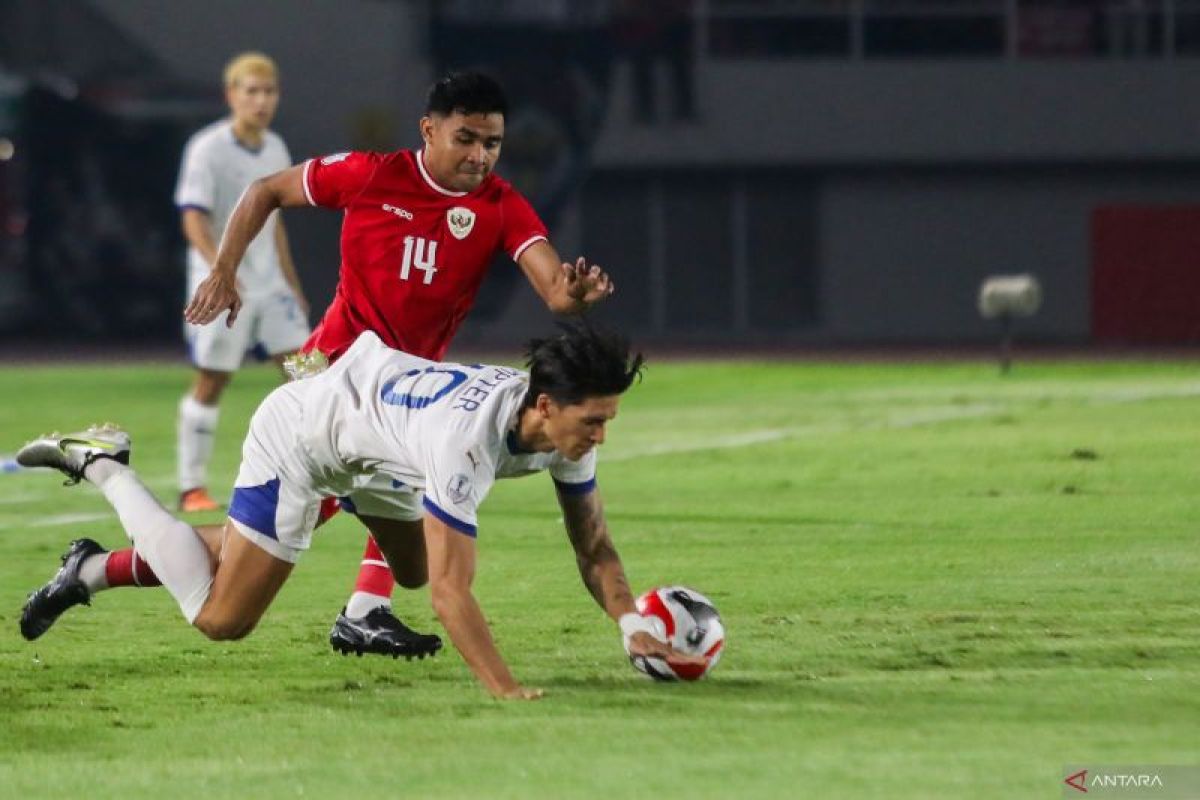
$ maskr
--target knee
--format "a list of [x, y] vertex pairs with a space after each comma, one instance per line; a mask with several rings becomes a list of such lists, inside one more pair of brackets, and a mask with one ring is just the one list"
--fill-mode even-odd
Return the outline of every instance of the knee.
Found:
[[212, 641], [233, 641], [245, 638], [255, 627], [253, 622], [232, 618], [217, 618], [202, 614], [194, 620], [193, 625]]
[[421, 588], [427, 584], [428, 580], [427, 571], [423, 565], [415, 565], [407, 569], [397, 572], [393, 571], [393, 576], [397, 584], [406, 589], [412, 590]]

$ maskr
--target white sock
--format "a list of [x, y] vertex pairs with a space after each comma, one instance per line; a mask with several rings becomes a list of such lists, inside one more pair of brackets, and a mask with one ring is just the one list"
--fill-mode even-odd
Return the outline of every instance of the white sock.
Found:
[[[189, 623], [193, 622], [208, 598], [213, 580], [210, 556], [202, 540], [192, 527], [174, 517], [163, 508], [130, 468], [106, 459], [95, 463], [107, 462], [119, 467], [98, 486], [116, 511], [138, 554], [145, 560], [177, 602]], [[88, 469], [88, 478], [92, 481], [92, 468]]]
[[206, 485], [207, 466], [213, 451], [219, 414], [219, 407], [202, 405], [190, 393], [181, 400], [178, 411], [177, 434], [178, 476], [180, 492]]
[[362, 618], [372, 610], [381, 606], [391, 609], [391, 598], [360, 591], [354, 591], [346, 605], [346, 616], [350, 618]]
[[99, 458], [84, 468], [84, 478], [103, 491], [103, 485], [109, 480], [129, 468], [114, 459], [108, 458]]
[[106, 573], [106, 566], [110, 553], [101, 553], [86, 558], [80, 565], [78, 576], [88, 589], [90, 595], [109, 588]]

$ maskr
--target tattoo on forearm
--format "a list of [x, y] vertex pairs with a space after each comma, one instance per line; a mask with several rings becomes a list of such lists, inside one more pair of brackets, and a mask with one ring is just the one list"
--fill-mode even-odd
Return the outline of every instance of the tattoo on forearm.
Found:
[[609, 536], [601, 503], [594, 492], [581, 497], [563, 496], [561, 500], [565, 524], [575, 550], [580, 573], [586, 588], [600, 606], [606, 610], [612, 601], [627, 601], [633, 598], [617, 552]]

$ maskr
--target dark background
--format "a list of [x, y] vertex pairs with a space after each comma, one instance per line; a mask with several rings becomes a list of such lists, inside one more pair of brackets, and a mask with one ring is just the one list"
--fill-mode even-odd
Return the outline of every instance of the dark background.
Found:
[[[297, 159], [349, 149], [413, 147], [426, 84], [448, 67], [484, 67], [502, 80], [514, 100], [499, 171], [525, 192], [544, 216], [564, 259], [582, 253], [610, 270], [620, 287], [601, 315], [642, 337], [697, 346], [951, 345], [990, 342], [996, 330], [975, 308], [979, 283], [990, 274], [1030, 272], [1043, 284], [1045, 305], [1019, 328], [1028, 340], [1076, 346], [1119, 344], [1188, 345], [1200, 336], [1200, 128], [1200, 3], [1184, 0], [481, 0], [426, 2], [396, 0], [0, 0], [0, 341], [10, 352], [47, 343], [177, 343], [183, 295], [184, 248], [171, 198], [183, 142], [192, 131], [223, 114], [220, 68], [236, 51], [261, 48], [279, 61], [284, 89], [276, 125]], [[460, 344], [505, 347], [544, 327], [547, 315], [512, 262], [500, 259], [459, 339]], [[336, 279], [338, 214], [296, 209], [287, 213], [295, 256], [316, 313], [329, 301]]]

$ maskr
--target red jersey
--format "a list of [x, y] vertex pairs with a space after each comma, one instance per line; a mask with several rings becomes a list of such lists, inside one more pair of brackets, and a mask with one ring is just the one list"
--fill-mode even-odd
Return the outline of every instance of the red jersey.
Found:
[[308, 161], [303, 172], [304, 191], [311, 205], [345, 210], [341, 234], [341, 267], [335, 298], [303, 350], [318, 349], [332, 359], [338, 358], [363, 331], [374, 331], [388, 346], [432, 360], [440, 360], [473, 302], [491, 259], [502, 248], [515, 262], [528, 247], [546, 238], [546, 228], [528, 202], [507, 182], [492, 173], [472, 192], [455, 192], [438, 185], [425, 168], [421, 151], [402, 150], [385, 154], [362, 152], [342, 153]]

